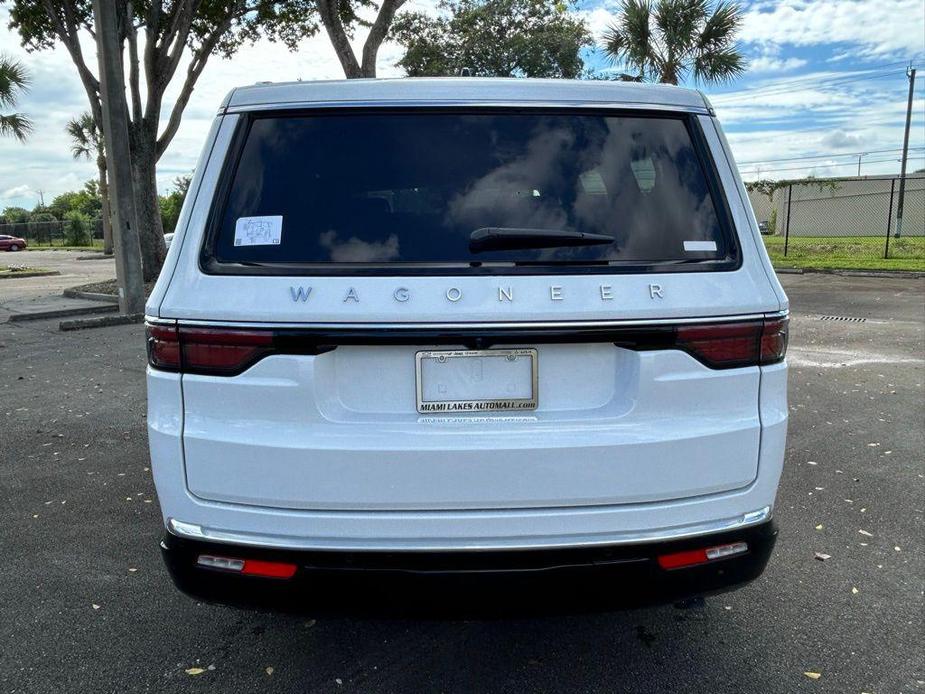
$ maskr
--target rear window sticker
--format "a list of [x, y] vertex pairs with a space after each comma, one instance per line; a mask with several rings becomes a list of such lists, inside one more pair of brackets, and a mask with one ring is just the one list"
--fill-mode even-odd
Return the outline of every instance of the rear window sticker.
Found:
[[234, 246], [279, 245], [281, 241], [282, 223], [283, 216], [265, 216], [241, 217], [236, 220], [234, 239]]

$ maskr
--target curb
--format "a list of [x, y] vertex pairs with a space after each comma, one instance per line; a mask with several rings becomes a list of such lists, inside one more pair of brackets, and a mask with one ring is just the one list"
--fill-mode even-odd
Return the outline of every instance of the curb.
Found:
[[918, 271], [890, 270], [832, 269], [810, 269], [806, 268], [805, 273], [830, 274], [848, 277], [870, 277], [891, 278], [920, 279], [925, 277], [925, 272]]
[[112, 316], [108, 315], [89, 318], [63, 321], [59, 323], [59, 330], [64, 331], [70, 331], [120, 325], [144, 322], [144, 314], [133, 314], [123, 315], [121, 314]]
[[79, 291], [71, 288], [63, 290], [62, 295], [68, 298], [74, 298], [109, 303], [118, 304], [118, 297], [114, 295], [101, 293]]
[[918, 279], [925, 278], [925, 272], [912, 270], [877, 270], [810, 268], [774, 268], [777, 274], [823, 274], [850, 277], [868, 277], [914, 279]]
[[0, 273], [0, 279], [6, 279], [25, 278], [34, 277], [53, 276], [60, 275], [60, 271], [29, 271], [23, 272]]
[[85, 255], [79, 256], [75, 258], [76, 261], [101, 260], [113, 259], [115, 255], [96, 254], [91, 255]]
[[16, 313], [11, 314], [8, 319], [8, 322], [17, 322], [48, 319], [55, 318], [63, 318], [112, 312], [118, 310], [117, 306], [109, 304], [83, 307], [79, 308], [62, 309], [47, 311]]

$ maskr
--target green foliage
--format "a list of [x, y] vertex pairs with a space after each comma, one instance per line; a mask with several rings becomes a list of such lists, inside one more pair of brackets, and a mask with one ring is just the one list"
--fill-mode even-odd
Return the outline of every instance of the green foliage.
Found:
[[65, 129], [72, 141], [72, 156], [76, 159], [85, 158], [104, 157], [104, 146], [102, 134], [97, 126], [96, 122], [91, 113], [85, 112], [78, 117], [70, 120], [67, 124]]
[[766, 196], [772, 203], [777, 190], [787, 188], [791, 185], [811, 185], [817, 188], [821, 191], [828, 190], [833, 191], [838, 190], [839, 184], [837, 179], [821, 179], [811, 176], [799, 179], [783, 179], [777, 180], [765, 179], [761, 179], [744, 183], [748, 192], [757, 192]]
[[[318, 30], [314, 0], [288, 0], [284, 2], [267, 0], [203, 0], [199, 2], [184, 2], [175, 0], [156, 4], [162, 5], [160, 12], [153, 12], [150, 1], [133, 2], [135, 26], [151, 27], [160, 36], [170, 31], [176, 16], [189, 7], [195, 7], [187, 43], [195, 51], [215, 36], [217, 29], [222, 30], [215, 43], [216, 51], [224, 57], [230, 57], [243, 43], [251, 43], [263, 37], [282, 42], [293, 51], [304, 37], [314, 35]], [[66, 7], [76, 26], [89, 30], [93, 29], [92, 0], [53, 0], [43, 3], [26, 0], [0, 0], [0, 4], [11, 4], [9, 27], [19, 33], [23, 46], [30, 50], [52, 49], [58, 39], [55, 25], [42, 5], [48, 4], [62, 17]], [[347, 2], [350, 8], [365, 3]]]
[[[28, 73], [20, 63], [7, 56], [0, 54], [0, 108], [11, 108], [15, 106], [20, 95], [27, 90], [30, 80]], [[12, 113], [6, 114], [0, 113], [0, 136], [10, 136], [24, 142], [33, 129], [33, 125], [29, 119], [20, 113]]]
[[102, 203], [98, 194], [94, 195], [86, 189], [75, 192], [66, 192], [56, 196], [47, 209], [58, 219], [67, 219], [70, 212], [76, 212], [88, 217], [99, 217], [101, 213]]
[[90, 245], [92, 239], [90, 218], [86, 215], [76, 210], [66, 213], [65, 218], [67, 223], [66, 230], [66, 244], [69, 246], [77, 246]]
[[6, 219], [6, 223], [13, 224], [29, 222], [30, 212], [24, 208], [20, 207], [11, 207], [13, 206], [4, 208], [1, 216]]
[[159, 204], [161, 213], [163, 229], [165, 233], [170, 233], [174, 232], [191, 180], [191, 176], [177, 176], [173, 182], [173, 189], [167, 195], [159, 196]]
[[590, 34], [582, 19], [567, 11], [570, 3], [545, 0], [440, 0], [441, 17], [433, 18], [419, 12], [410, 12], [397, 17], [393, 26], [393, 38], [405, 47], [406, 53], [398, 63], [411, 76], [456, 76], [466, 67], [476, 76], [576, 78], [582, 74], [583, 64], [579, 52], [582, 47], [591, 44]]
[[640, 79], [675, 84], [691, 75], [695, 81], [703, 83], [720, 83], [728, 81], [744, 73], [746, 62], [734, 39], [742, 21], [741, 9], [737, 3], [721, 0], [711, 7], [711, 0], [623, 0], [619, 17], [610, 25], [603, 38], [603, 49], [613, 62], [624, 65], [634, 71]]
[[48, 212], [33, 212], [30, 216], [28, 221], [31, 223], [38, 223], [53, 222], [58, 221], [54, 215]]

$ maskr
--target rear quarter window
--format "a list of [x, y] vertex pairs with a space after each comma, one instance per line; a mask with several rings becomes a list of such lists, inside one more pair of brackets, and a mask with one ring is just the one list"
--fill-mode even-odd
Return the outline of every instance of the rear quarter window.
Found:
[[[737, 265], [738, 251], [714, 169], [695, 120], [684, 115], [595, 113], [557, 110], [382, 111], [333, 109], [294, 113], [257, 113], [243, 116], [225, 166], [202, 255], [205, 271], [261, 274], [551, 272], [729, 269]], [[486, 228], [501, 233], [595, 235], [593, 246], [558, 241], [551, 245], [479, 248], [473, 242], [473, 233]]]

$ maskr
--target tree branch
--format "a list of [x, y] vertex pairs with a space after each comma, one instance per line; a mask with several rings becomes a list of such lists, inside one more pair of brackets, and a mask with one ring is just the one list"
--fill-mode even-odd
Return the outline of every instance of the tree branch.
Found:
[[156, 57], [156, 72], [159, 83], [163, 89], [170, 82], [174, 75], [184, 52], [196, 12], [202, 0], [184, 0], [175, 6], [170, 29], [161, 40]]
[[139, 76], [139, 62], [137, 38], [137, 28], [132, 20], [133, 10], [131, 1], [128, 5], [126, 21], [126, 31], [129, 50], [129, 81], [132, 109], [132, 120], [138, 124], [143, 117], [141, 104], [141, 100]]
[[347, 78], [355, 78], [363, 76], [362, 72], [352, 48], [340, 15], [339, 6], [340, 0], [317, 0], [317, 6], [323, 24]]
[[156, 70], [157, 44], [157, 29], [160, 25], [160, 21], [162, 6], [161, 0], [152, 0], [149, 10], [148, 19], [145, 25], [145, 39], [144, 62], [146, 79], [146, 83], [150, 86], [150, 75], [154, 74]]
[[396, 12], [407, 0], [383, 0], [376, 19], [371, 28], [363, 48], [361, 72], [364, 77], [376, 77], [376, 62], [378, 50], [388, 33]]
[[155, 162], [166, 151], [180, 124], [182, 115], [197, 82], [218, 42], [231, 25], [232, 21], [229, 17], [211, 33], [198, 49], [194, 53], [188, 69], [186, 78], [172, 110], [165, 129], [156, 142], [155, 151]]
[[50, 0], [42, 0], [42, 5], [46, 14], [54, 27], [55, 33], [67, 49], [77, 69], [79, 76], [87, 94], [93, 116], [97, 123], [102, 123], [102, 112], [99, 97], [99, 82], [87, 66], [83, 56], [79, 41], [79, 32], [74, 15], [73, 0], [67, 0], [63, 3], [65, 12], [65, 21], [60, 17], [55, 7], [55, 3]]

